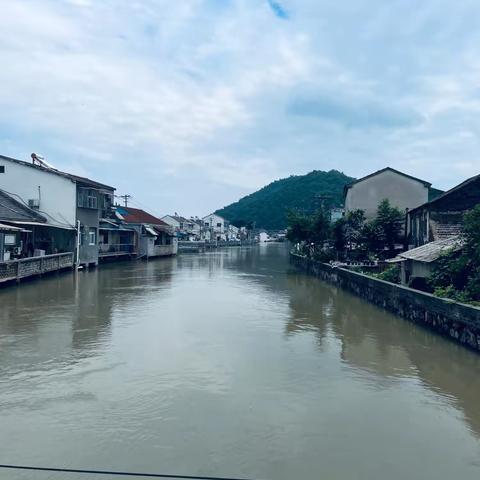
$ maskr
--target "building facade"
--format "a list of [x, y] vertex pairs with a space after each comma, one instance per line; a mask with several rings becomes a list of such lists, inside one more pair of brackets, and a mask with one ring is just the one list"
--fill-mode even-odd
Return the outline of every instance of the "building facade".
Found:
[[22, 202], [46, 218], [46, 224], [67, 229], [76, 229], [78, 237], [78, 262], [83, 265], [97, 265], [99, 257], [98, 244], [99, 225], [100, 219], [110, 214], [115, 188], [83, 177], [70, 174], [35, 162], [34, 154], [31, 162], [27, 162], [0, 155], [0, 189], [14, 195]]
[[138, 257], [147, 258], [176, 255], [178, 250], [178, 243], [174, 228], [158, 218], [140, 209], [128, 207], [117, 206], [116, 209], [117, 218], [121, 220], [125, 225], [135, 230], [138, 238]]
[[359, 209], [363, 210], [366, 218], [369, 219], [375, 218], [378, 206], [381, 201], [385, 199], [389, 200], [392, 206], [399, 208], [402, 212], [416, 207], [428, 201], [431, 185], [430, 183], [387, 167], [353, 182], [345, 187], [344, 193], [345, 213]]
[[227, 234], [229, 226], [229, 222], [222, 217], [213, 213], [202, 218], [205, 239], [211, 241], [226, 241], [228, 236]]

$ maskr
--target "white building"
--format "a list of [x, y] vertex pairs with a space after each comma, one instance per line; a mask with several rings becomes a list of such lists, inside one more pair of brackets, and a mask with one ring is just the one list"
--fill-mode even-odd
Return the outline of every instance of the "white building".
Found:
[[376, 215], [378, 206], [381, 201], [385, 199], [389, 200], [392, 206], [399, 208], [404, 213], [407, 208], [411, 209], [423, 204], [428, 201], [431, 184], [425, 181], [398, 171], [389, 167], [387, 167], [362, 178], [346, 186], [344, 191], [345, 199], [345, 213], [358, 209], [363, 210], [367, 219], [373, 219]]
[[214, 241], [226, 241], [228, 236], [228, 232], [229, 222], [220, 216], [213, 213], [202, 218], [203, 224], [204, 235], [207, 240]]
[[260, 231], [258, 235], [259, 242], [262, 243], [267, 242], [270, 238], [270, 237], [267, 232], [263, 231]]
[[98, 264], [99, 252], [98, 244], [99, 222], [101, 218], [107, 215], [113, 202], [114, 188], [110, 186], [88, 179], [57, 170], [48, 166], [32, 153], [32, 163], [0, 155], [0, 188], [6, 192], [13, 195], [31, 208], [37, 211], [47, 219], [47, 225], [69, 229], [77, 229], [77, 221], [80, 222], [80, 237], [79, 260], [81, 264]]
[[183, 217], [176, 214], [172, 215], [166, 215], [160, 219], [175, 229], [179, 238], [185, 240], [193, 241], [200, 240], [201, 232], [201, 223], [200, 219], [191, 217], [193, 218], [188, 219], [184, 217]]

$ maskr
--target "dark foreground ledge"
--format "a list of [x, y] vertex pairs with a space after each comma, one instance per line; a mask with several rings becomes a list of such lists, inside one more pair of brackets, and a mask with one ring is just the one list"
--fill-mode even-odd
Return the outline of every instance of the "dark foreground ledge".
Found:
[[480, 308], [458, 303], [452, 300], [439, 298], [427, 293], [381, 280], [343, 268], [338, 268], [293, 253], [289, 255], [291, 264], [303, 271], [351, 292], [360, 297], [376, 305], [413, 322], [438, 332], [467, 347], [480, 352]]

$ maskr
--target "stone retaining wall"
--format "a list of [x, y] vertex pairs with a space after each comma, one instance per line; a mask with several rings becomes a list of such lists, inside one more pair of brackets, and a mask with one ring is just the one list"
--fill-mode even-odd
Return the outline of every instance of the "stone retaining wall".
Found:
[[337, 268], [330, 265], [310, 260], [305, 257], [295, 254], [290, 254], [290, 262], [298, 268], [323, 280], [339, 286], [372, 303], [413, 322], [427, 327], [449, 337], [454, 340], [468, 347], [480, 352], [480, 308], [458, 303], [448, 299], [439, 298], [427, 293], [381, 280], [343, 268]]

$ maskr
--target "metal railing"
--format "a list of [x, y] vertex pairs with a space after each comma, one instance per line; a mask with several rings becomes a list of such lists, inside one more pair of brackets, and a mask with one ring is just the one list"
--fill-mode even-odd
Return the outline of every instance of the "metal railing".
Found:
[[123, 254], [125, 255], [136, 254], [136, 246], [133, 244], [100, 244], [99, 247], [99, 256], [119, 255]]
[[74, 256], [72, 251], [67, 253], [55, 254], [21, 259], [4, 262], [0, 262], [0, 282], [12, 280], [19, 280], [23, 278], [60, 270], [67, 268], [72, 268], [74, 265]]

